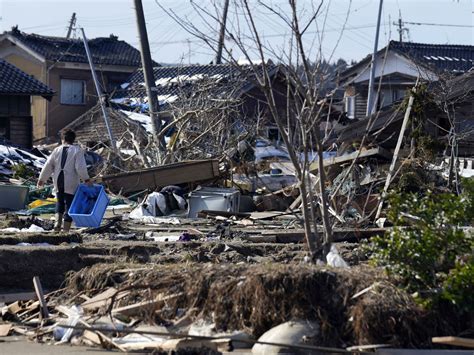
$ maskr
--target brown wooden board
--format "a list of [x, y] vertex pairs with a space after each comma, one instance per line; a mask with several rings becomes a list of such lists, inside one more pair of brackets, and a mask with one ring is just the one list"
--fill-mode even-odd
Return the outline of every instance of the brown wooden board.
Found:
[[[333, 157], [328, 159], [324, 159], [323, 163], [324, 167], [350, 162], [355, 159], [359, 159], [366, 158], [374, 156], [377, 156], [386, 160], [391, 160], [391, 154], [386, 150], [380, 147], [374, 147], [376, 148], [364, 149], [361, 151], [355, 151], [349, 154]], [[310, 171], [313, 172], [318, 170], [318, 163], [316, 162], [310, 165]]]
[[465, 338], [450, 336], [446, 336], [444, 337], [433, 337], [432, 340], [433, 343], [444, 344], [469, 348], [473, 348], [474, 350], [474, 339]]
[[219, 171], [218, 160], [197, 160], [164, 165], [159, 167], [150, 168], [142, 170], [105, 176], [102, 177], [102, 180], [113, 193], [129, 193], [148, 189], [153, 190], [170, 185], [174, 185], [215, 179], [220, 175]]

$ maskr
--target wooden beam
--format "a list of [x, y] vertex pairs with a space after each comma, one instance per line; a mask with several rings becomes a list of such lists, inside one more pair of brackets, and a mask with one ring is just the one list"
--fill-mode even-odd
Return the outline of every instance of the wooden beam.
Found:
[[469, 348], [474, 348], [474, 339], [465, 338], [450, 336], [447, 336], [443, 337], [433, 337], [432, 339], [432, 343], [443, 344], [455, 346], [457, 346]]
[[40, 307], [40, 314], [43, 320], [49, 318], [49, 314], [47, 306], [47, 303], [45, 299], [43, 289], [40, 280], [38, 276], [33, 277], [33, 282], [36, 294], [39, 301]]
[[[334, 228], [333, 232], [334, 238], [334, 242], [351, 241], [356, 241], [385, 233], [388, 228], [369, 228], [365, 229], [351, 228]], [[265, 237], [274, 237], [275, 243], [294, 243], [303, 241], [305, 237], [304, 230], [302, 229], [294, 229], [290, 230], [265, 230], [260, 233], [263, 238], [248, 237], [248, 241], [254, 239], [256, 242], [260, 239], [265, 240]], [[322, 225], [318, 227], [322, 230]], [[271, 238], [268, 239], [270, 242]]]
[[[391, 159], [391, 153], [381, 147], [374, 147], [376, 148], [358, 150], [346, 155], [338, 156], [326, 159], [324, 159], [323, 163], [324, 167], [326, 167], [340, 164], [353, 161], [355, 159], [359, 159], [377, 156], [384, 159], [389, 160]], [[314, 172], [318, 170], [318, 166], [317, 162], [310, 165], [310, 171]]]
[[99, 180], [106, 184], [110, 190], [116, 193], [128, 193], [146, 190], [153, 190], [170, 185], [174, 185], [211, 180], [220, 176], [218, 160], [209, 159], [211, 160], [202, 160], [183, 162], [171, 164], [130, 172], [104, 176]]

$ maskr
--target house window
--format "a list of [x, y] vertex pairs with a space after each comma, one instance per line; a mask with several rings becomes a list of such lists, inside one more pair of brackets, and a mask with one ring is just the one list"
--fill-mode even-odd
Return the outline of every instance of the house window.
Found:
[[6, 118], [0, 118], [0, 143], [4, 141], [9, 139], [9, 120]]
[[72, 105], [81, 105], [85, 104], [85, 81], [81, 80], [61, 79], [61, 89], [60, 100], [61, 104]]
[[277, 127], [268, 127], [267, 130], [267, 138], [271, 141], [279, 141], [279, 131]]
[[393, 89], [392, 92], [392, 101], [394, 102], [403, 99], [405, 96], [405, 90], [401, 89]]
[[355, 96], [346, 96], [345, 99], [345, 110], [349, 119], [354, 119], [355, 117]]

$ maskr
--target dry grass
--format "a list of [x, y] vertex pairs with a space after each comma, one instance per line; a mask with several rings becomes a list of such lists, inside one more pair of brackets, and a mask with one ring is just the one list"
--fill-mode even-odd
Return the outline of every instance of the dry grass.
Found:
[[[180, 296], [170, 300], [163, 306], [145, 310], [141, 317], [159, 323], [173, 323], [179, 310], [184, 309], [194, 319], [203, 318], [213, 321], [219, 330], [245, 330], [257, 337], [270, 328], [288, 320], [298, 318], [317, 320], [321, 323], [321, 336], [317, 340], [320, 345], [339, 346], [359, 344], [389, 343], [395, 346], [422, 346], [428, 344], [430, 337], [435, 330], [434, 324], [439, 324], [433, 315], [422, 309], [405, 293], [393, 286], [380, 271], [364, 266], [341, 269], [323, 268], [305, 264], [223, 265], [190, 263], [181, 265], [148, 265], [145, 271], [142, 265], [121, 265], [99, 264], [69, 275], [67, 291], [63, 296], [68, 298], [82, 291], [91, 296], [111, 285], [121, 290], [132, 290], [130, 296], [120, 301], [120, 306], [152, 298], [159, 293], [166, 295], [180, 294]], [[376, 287], [353, 300], [353, 295], [375, 283]], [[125, 273], [116, 271], [124, 268], [137, 269]]]

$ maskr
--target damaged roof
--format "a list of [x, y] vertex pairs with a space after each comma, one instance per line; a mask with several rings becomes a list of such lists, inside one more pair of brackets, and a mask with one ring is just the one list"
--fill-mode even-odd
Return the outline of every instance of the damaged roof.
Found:
[[[413, 61], [431, 68], [437, 72], [447, 71], [456, 74], [464, 73], [470, 70], [474, 65], [474, 46], [466, 45], [430, 44], [424, 43], [400, 42], [391, 40], [388, 45], [390, 50], [406, 57]], [[348, 68], [341, 73], [341, 77], [345, 77], [349, 75], [359, 68], [368, 65], [371, 59], [372, 55], [370, 54], [356, 64]], [[387, 50], [387, 46], [378, 51], [378, 55], [382, 54]]]
[[[156, 90], [160, 104], [165, 105], [175, 101], [178, 97], [184, 93], [192, 93], [196, 85], [204, 81], [214, 82], [218, 88], [220, 83], [231, 83], [234, 79], [236, 84], [239, 80], [252, 87], [250, 77], [254, 77], [252, 68], [250, 64], [242, 65], [238, 68], [235, 64], [209, 64], [207, 65], [192, 65], [168, 66], [154, 67], [154, 75]], [[113, 101], [119, 102], [121, 98], [133, 98], [142, 99], [147, 97], [142, 68], [133, 73], [127, 82], [121, 85], [122, 89], [117, 91], [113, 97]], [[272, 63], [268, 63], [270, 74], [276, 73], [278, 66]]]
[[49, 99], [54, 95], [54, 91], [43, 83], [2, 59], [0, 59], [0, 94], [9, 95], [38, 95]]
[[[29, 34], [22, 32], [15, 27], [10, 31], [3, 34], [7, 36], [11, 36], [11, 39], [18, 41], [43, 57], [47, 60], [56, 61], [67, 62], [88, 63], [87, 56], [82, 39], [61, 37], [45, 36], [34, 34]], [[119, 38], [110, 34], [110, 37], [101, 37], [88, 40], [94, 63], [97, 65], [114, 65], [139, 67], [141, 64], [140, 52], [135, 48], [126, 42], [118, 39]]]
[[464, 45], [430, 44], [392, 41], [389, 44], [391, 49], [404, 54], [413, 59], [435, 67], [436, 69], [444, 71], [458, 72], [462, 73], [471, 69], [474, 65], [474, 46]]

